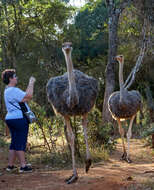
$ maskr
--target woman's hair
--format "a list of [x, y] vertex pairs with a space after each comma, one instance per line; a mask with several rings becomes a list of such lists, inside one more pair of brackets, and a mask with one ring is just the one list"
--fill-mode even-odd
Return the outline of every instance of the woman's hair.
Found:
[[3, 71], [1, 76], [4, 83], [7, 85], [9, 84], [9, 79], [12, 78], [13, 78], [13, 76], [15, 73], [15, 69], [7, 69]]

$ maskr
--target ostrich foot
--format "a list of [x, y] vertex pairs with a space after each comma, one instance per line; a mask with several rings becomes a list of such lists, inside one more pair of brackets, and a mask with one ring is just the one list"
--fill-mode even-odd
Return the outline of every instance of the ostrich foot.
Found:
[[129, 163], [132, 163], [132, 160], [128, 157], [126, 152], [124, 152], [121, 158], [121, 160], [123, 160]]
[[73, 174], [73, 175], [69, 177], [69, 178], [64, 181], [68, 184], [70, 184], [76, 182], [78, 180], [78, 176]]
[[91, 165], [91, 159], [87, 159], [85, 162], [86, 165], [85, 170], [87, 174]]

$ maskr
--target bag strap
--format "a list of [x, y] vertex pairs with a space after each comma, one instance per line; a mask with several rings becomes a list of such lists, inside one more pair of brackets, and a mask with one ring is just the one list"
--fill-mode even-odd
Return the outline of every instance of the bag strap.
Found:
[[24, 102], [20, 102], [18, 103], [20, 107], [20, 108], [12, 103], [13, 102], [8, 102], [15, 107], [23, 112], [23, 113], [28, 111], [28, 110]]
[[23, 112], [27, 112], [28, 110], [28, 109], [24, 102], [19, 102], [19, 105], [22, 111]]
[[[23, 118], [24, 116], [25, 118], [25, 114], [24, 113], [28, 111], [28, 110], [24, 102], [20, 102], [18, 103], [20, 107], [20, 108], [12, 103], [13, 102], [9, 102], [9, 103], [18, 109], [22, 111]], [[27, 120], [27, 117], [26, 118]], [[28, 120], [28, 122], [29, 122], [29, 121]]]
[[[13, 102], [9, 102], [9, 103], [18, 109], [21, 110], [21, 108], [20, 108], [12, 103]], [[19, 105], [20, 107], [20, 104]]]

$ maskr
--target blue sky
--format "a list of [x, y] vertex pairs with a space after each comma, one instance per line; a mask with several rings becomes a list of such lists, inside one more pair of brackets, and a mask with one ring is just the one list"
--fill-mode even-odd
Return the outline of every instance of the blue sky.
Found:
[[85, 4], [85, 0], [70, 0], [70, 3], [74, 6], [75, 6], [79, 7], [84, 5]]

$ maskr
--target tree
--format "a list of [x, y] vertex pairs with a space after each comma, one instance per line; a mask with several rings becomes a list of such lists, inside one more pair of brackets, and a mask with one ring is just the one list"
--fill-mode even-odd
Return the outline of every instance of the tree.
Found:
[[[149, 87], [149, 84], [146, 84], [145, 92], [146, 92], [147, 101], [148, 109], [150, 117], [150, 123], [152, 124], [153, 123], [154, 125], [154, 101], [153, 100], [151, 91]], [[154, 126], [149, 133], [149, 135], [152, 135], [152, 148], [154, 148]]]
[[117, 36], [118, 28], [119, 18], [123, 11], [133, 0], [125, 0], [121, 1], [111, 0], [106, 0], [106, 2], [108, 10], [108, 18], [109, 16], [108, 23], [109, 33], [108, 42], [109, 46], [108, 53], [108, 62], [106, 67], [105, 78], [105, 86], [104, 101], [103, 105], [102, 118], [104, 123], [107, 122], [111, 121], [111, 115], [108, 109], [108, 104], [107, 106], [108, 99], [110, 95], [114, 90], [115, 86], [115, 67], [113, 63], [114, 63], [114, 58], [117, 54], [118, 40], [118, 34]]
[[[8, 68], [15, 68], [19, 76], [20, 80], [18, 85], [24, 89], [26, 86], [25, 80], [27, 82], [30, 75], [34, 75], [38, 80], [36, 87], [36, 93], [38, 94], [35, 100], [43, 105], [47, 102], [45, 90], [46, 83], [49, 77], [50, 77], [61, 72], [62, 63], [59, 60], [59, 49], [61, 48], [63, 28], [67, 23], [67, 19], [70, 18], [72, 9], [71, 7], [67, 7], [65, 3], [60, 1], [52, 1], [48, 0], [40, 1], [35, 0], [23, 1], [16, 0], [12, 1], [4, 1], [0, 0], [0, 54], [1, 70]], [[3, 105], [3, 99], [0, 93], [0, 99]], [[1, 84], [2, 91], [3, 93], [3, 87]]]

